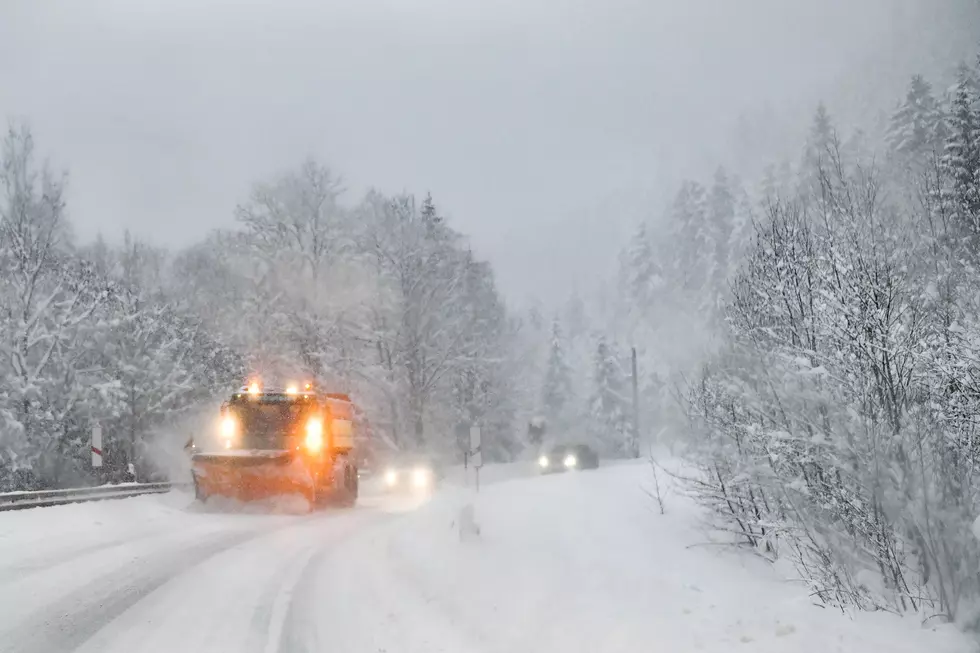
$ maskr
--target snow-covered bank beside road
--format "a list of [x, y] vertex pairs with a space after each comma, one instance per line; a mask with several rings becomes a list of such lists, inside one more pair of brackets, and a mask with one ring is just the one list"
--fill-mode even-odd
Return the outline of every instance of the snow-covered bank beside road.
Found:
[[[804, 586], [780, 577], [764, 560], [705, 545], [697, 527], [697, 509], [686, 498], [671, 496], [666, 516], [657, 515], [655, 503], [640, 488], [649, 482], [649, 469], [640, 463], [590, 472], [489, 485], [476, 499], [476, 517], [482, 531], [480, 539], [462, 543], [453, 525], [464, 497], [460, 493], [443, 495], [401, 522], [374, 554], [385, 552], [391, 593], [402, 598], [385, 605], [387, 622], [419, 620], [419, 605], [425, 605], [431, 627], [415, 630], [429, 636], [442, 624], [452, 624], [453, 638], [467, 642], [468, 650], [486, 652], [537, 651], [626, 652], [660, 650], [672, 653], [747, 651], [770, 653], [813, 652], [960, 653], [976, 649], [951, 626], [923, 629], [917, 621], [883, 613], [842, 615], [839, 611], [814, 606]], [[461, 650], [446, 642], [441, 650]]]

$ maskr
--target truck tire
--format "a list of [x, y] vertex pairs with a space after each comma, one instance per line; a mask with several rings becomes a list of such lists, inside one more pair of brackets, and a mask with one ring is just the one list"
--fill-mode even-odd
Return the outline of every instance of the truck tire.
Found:
[[334, 471], [332, 476], [334, 480], [329, 486], [318, 489], [316, 496], [316, 502], [318, 506], [347, 508], [355, 506], [358, 495], [358, 482], [356, 468], [346, 460]]
[[199, 484], [196, 475], [194, 478], [194, 483], [195, 499], [203, 504], [207, 502], [208, 496], [204, 493]]
[[358, 496], [358, 482], [356, 468], [350, 465], [345, 465], [343, 482], [342, 487], [338, 490], [335, 503], [340, 507], [349, 508], [355, 506]]

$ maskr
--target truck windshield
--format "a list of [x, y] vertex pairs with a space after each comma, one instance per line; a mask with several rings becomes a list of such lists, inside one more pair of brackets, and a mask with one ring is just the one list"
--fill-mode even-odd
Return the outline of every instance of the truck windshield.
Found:
[[228, 410], [237, 419], [240, 430], [240, 447], [251, 449], [279, 449], [288, 448], [287, 439], [301, 432], [302, 421], [311, 410], [309, 406], [292, 402], [266, 402], [261, 400], [231, 405]]

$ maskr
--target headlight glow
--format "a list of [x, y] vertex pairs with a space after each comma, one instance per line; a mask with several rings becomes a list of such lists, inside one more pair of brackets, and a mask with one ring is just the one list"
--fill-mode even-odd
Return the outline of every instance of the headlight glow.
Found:
[[538, 461], [538, 465], [543, 468], [547, 468], [549, 466], [550, 462], [548, 457], [544, 455], [543, 455], [539, 457]]
[[319, 452], [323, 446], [323, 426], [322, 422], [319, 418], [313, 417], [308, 421], [306, 429], [305, 445], [310, 452], [315, 453]]
[[564, 462], [565, 467], [569, 468], [577, 466], [577, 459], [574, 455], [570, 454], [565, 457]]
[[230, 415], [225, 415], [221, 421], [220, 429], [222, 436], [226, 439], [231, 439], [236, 435], [237, 429], [237, 423], [234, 417]]
[[431, 473], [429, 469], [423, 468], [415, 468], [412, 473], [412, 483], [415, 488], [424, 488], [429, 486], [431, 477]]
[[390, 487], [395, 486], [398, 481], [398, 474], [396, 470], [392, 469], [386, 469], [384, 476], [385, 484]]

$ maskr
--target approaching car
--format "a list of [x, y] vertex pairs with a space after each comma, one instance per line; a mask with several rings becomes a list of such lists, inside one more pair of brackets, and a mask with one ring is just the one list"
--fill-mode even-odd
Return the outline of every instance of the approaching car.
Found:
[[385, 491], [393, 493], [411, 493], [415, 494], [429, 492], [435, 488], [442, 475], [439, 465], [431, 458], [421, 455], [417, 456], [409, 456], [390, 461], [382, 469], [381, 481]]
[[597, 453], [587, 445], [581, 444], [573, 444], [571, 445], [557, 445], [542, 453], [539, 457], [537, 462], [540, 472], [544, 474], [557, 473], [580, 469], [596, 469], [599, 465], [599, 458]]

